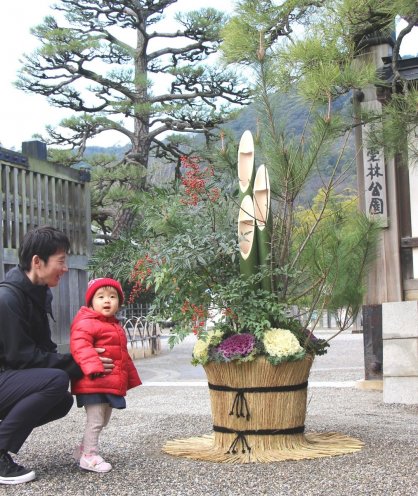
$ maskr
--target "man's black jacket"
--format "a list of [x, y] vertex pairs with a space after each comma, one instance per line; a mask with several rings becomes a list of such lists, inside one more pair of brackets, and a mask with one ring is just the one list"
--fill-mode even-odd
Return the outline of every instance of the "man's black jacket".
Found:
[[57, 347], [51, 338], [51, 333], [47, 313], [51, 314], [52, 293], [47, 286], [34, 285], [20, 267], [15, 267], [7, 273], [4, 281], [6, 285], [0, 285], [0, 369], [56, 368], [65, 370], [72, 377], [81, 377], [81, 371], [70, 354], [63, 354], [57, 353]]

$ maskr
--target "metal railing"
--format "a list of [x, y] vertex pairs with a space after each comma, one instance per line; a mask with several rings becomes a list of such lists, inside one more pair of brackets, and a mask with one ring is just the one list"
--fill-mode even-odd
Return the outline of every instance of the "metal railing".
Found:
[[132, 316], [128, 318], [120, 318], [128, 340], [128, 349], [133, 359], [145, 358], [150, 356], [159, 354], [161, 350], [161, 332], [160, 327], [157, 323], [147, 321], [146, 316]]

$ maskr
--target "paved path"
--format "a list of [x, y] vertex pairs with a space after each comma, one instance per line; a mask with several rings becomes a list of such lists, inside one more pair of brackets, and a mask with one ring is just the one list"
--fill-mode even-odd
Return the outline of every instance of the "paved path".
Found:
[[[364, 378], [363, 338], [361, 334], [352, 334], [345, 331], [331, 341], [332, 345], [328, 350], [327, 354], [316, 358], [310, 376], [310, 387], [353, 387], [356, 381]], [[168, 346], [167, 338], [162, 338], [162, 351], [161, 355], [139, 362], [138, 367], [145, 386], [171, 386], [175, 385], [188, 386], [207, 386], [207, 381], [203, 368], [199, 366], [195, 367], [190, 364], [192, 348], [196, 339], [192, 334], [184, 341], [170, 350]], [[317, 331], [316, 335], [324, 339], [330, 338], [334, 333], [328, 331]]]

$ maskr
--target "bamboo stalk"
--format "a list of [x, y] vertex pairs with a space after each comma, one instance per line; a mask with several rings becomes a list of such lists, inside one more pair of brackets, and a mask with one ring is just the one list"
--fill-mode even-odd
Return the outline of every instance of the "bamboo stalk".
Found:
[[240, 256], [240, 273], [247, 276], [253, 275], [258, 264], [256, 235], [255, 226], [255, 219], [254, 204], [251, 195], [247, 195], [243, 197], [240, 208], [238, 218], [238, 236]]
[[[272, 219], [270, 204], [271, 202], [270, 191], [270, 184], [268, 171], [265, 165], [263, 164], [258, 167], [255, 177], [253, 192], [255, 213], [258, 254], [258, 266], [268, 268], [269, 260], [271, 245]], [[261, 287], [268, 291], [272, 291], [272, 282], [270, 276], [264, 276], [261, 282]]]
[[255, 174], [254, 159], [254, 143], [251, 131], [246, 130], [241, 137], [238, 150], [238, 174], [239, 182], [240, 200], [241, 202], [244, 196], [252, 193]]

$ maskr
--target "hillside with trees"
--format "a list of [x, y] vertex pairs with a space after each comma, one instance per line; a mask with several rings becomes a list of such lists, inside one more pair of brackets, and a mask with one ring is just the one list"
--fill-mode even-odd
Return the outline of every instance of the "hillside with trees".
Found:
[[[287, 133], [297, 137], [301, 136], [306, 125], [307, 105], [295, 95], [282, 95], [277, 93], [272, 96], [273, 105], [281, 110], [277, 118], [277, 124], [285, 125]], [[253, 134], [257, 135], [257, 125], [258, 119], [257, 110], [254, 104], [250, 104], [240, 111], [236, 117], [222, 126], [237, 146], [240, 138], [246, 129], [251, 130]], [[148, 165], [147, 182], [148, 186], [160, 186], [173, 184], [176, 176], [176, 163], [159, 158], [150, 156]], [[354, 192], [357, 188], [356, 175], [354, 137], [351, 137], [345, 153], [346, 159], [350, 164], [343, 179], [338, 187], [339, 191], [348, 188]], [[129, 145], [124, 146], [106, 147], [86, 147], [85, 159], [95, 155], [106, 155], [115, 156], [117, 160], [121, 160], [128, 149]], [[321, 180], [313, 175], [306, 186], [303, 196], [303, 202], [307, 207], [321, 187]], [[352, 114], [352, 108], [351, 97], [348, 95], [334, 103], [334, 111], [338, 114]], [[339, 143], [337, 139], [335, 145], [325, 160], [328, 165], [324, 167], [325, 174], [331, 174], [333, 164], [337, 159], [339, 151]], [[200, 135], [194, 135], [195, 149], [205, 147], [205, 141]], [[214, 141], [214, 146], [219, 146], [220, 138]], [[188, 154], [188, 148], [184, 147], [184, 155]]]

